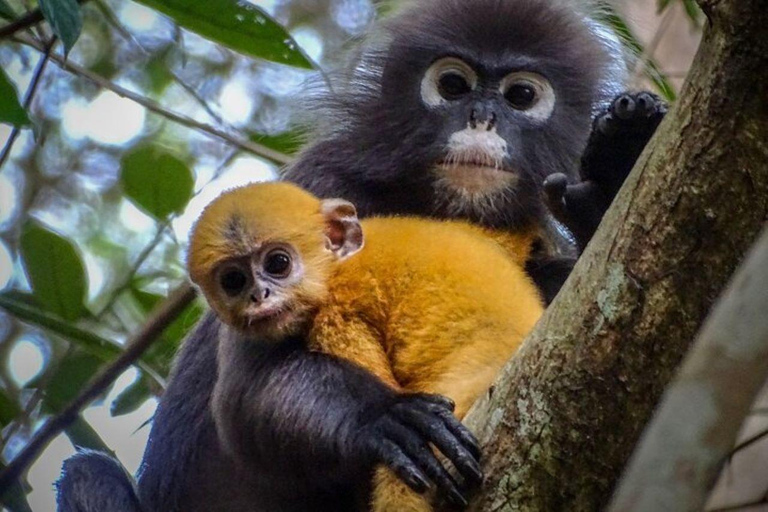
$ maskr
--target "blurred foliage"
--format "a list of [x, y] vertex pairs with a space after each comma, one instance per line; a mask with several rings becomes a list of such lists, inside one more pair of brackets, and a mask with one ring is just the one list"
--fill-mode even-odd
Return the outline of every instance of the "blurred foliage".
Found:
[[[302, 135], [291, 130], [292, 99], [307, 81], [323, 84], [318, 69], [338, 65], [343, 49], [362, 34], [384, 2], [374, 5], [368, 0], [205, 0], [89, 0], [0, 0], [0, 29], [38, 7], [46, 21], [0, 39], [0, 195], [0, 278], [0, 364], [0, 424], [3, 446], [1, 465], [12, 458], [44, 420], [77, 395], [96, 371], [122, 353], [124, 341], [145, 323], [150, 313], [184, 279], [183, 252], [188, 229], [204, 204], [222, 189], [249, 181], [274, 178], [277, 165], [298, 150]], [[163, 390], [177, 345], [202, 314], [202, 305], [196, 302], [183, 313], [137, 363], [136, 379], [118, 390], [104, 390], [113, 399], [96, 407], [108, 407], [112, 415], [129, 414]], [[109, 450], [97, 430], [81, 416], [65, 433], [73, 444]], [[619, 14], [608, 8], [605, 21], [636, 54], [644, 54], [640, 42]], [[30, 510], [24, 496], [31, 490], [27, 482], [20, 482], [0, 497], [10, 511]], [[39, 371], [29, 360], [11, 366], [15, 351], [25, 343], [40, 355]], [[693, 23], [701, 23], [698, 9], [692, 0], [658, 0], [660, 11], [680, 2]], [[650, 57], [647, 65], [654, 82], [669, 99], [675, 92]], [[150, 111], [110, 90], [119, 86], [135, 94]], [[53, 47], [47, 66], [39, 65], [44, 57], [39, 48]], [[76, 67], [64, 69], [65, 58]]]
[[0, 122], [8, 123], [17, 126], [29, 124], [29, 119], [27, 114], [19, 102], [14, 86], [10, 82], [8, 77], [4, 71], [0, 69]]

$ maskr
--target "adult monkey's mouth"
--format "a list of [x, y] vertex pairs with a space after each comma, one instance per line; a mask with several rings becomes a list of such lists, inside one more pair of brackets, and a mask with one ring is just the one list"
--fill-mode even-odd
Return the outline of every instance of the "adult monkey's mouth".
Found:
[[517, 183], [518, 176], [514, 169], [503, 167], [503, 159], [497, 151], [493, 156], [481, 148], [467, 148], [463, 151], [452, 151], [436, 164], [434, 171], [441, 186], [445, 187], [471, 195], [484, 195], [512, 187]]

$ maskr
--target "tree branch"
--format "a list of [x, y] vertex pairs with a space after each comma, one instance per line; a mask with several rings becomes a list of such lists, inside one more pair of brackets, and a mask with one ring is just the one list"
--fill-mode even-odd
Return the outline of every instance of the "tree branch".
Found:
[[[260, 144], [247, 140], [238, 138], [226, 132], [208, 124], [199, 122], [187, 116], [169, 110], [162, 106], [154, 100], [128, 90], [56, 54], [51, 54], [51, 60], [61, 68], [71, 73], [91, 81], [101, 87], [133, 101], [150, 111], [160, 115], [174, 122], [224, 141], [247, 152], [283, 165], [292, 161], [289, 156]], [[32, 47], [40, 51], [45, 51], [41, 44], [28, 37], [17, 36], [16, 40], [21, 43]]]
[[609, 512], [633, 512], [665, 510], [701, 510], [722, 464], [726, 459], [752, 403], [768, 376], [768, 294], [768, 229], [765, 229], [760, 239], [707, 320], [674, 381], [665, 392], [663, 400], [632, 459], [615, 496]]
[[124, 352], [111, 363], [100, 370], [78, 396], [57, 414], [49, 418], [17, 456], [0, 473], [0, 489], [5, 489], [18, 478], [22, 473], [39, 455], [53, 438], [59, 434], [77, 418], [82, 408], [100, 395], [114, 380], [137, 360], [141, 355], [196, 297], [196, 290], [190, 285], [185, 283], [171, 294], [160, 306], [139, 332], [126, 343]]
[[[57, 39], [54, 35], [43, 49], [43, 54], [33, 74], [33, 77], [27, 91], [22, 105], [24, 110], [28, 112], [37, 91], [46, 67], [56, 43]], [[20, 133], [21, 127], [14, 126], [0, 154], [0, 170], [9, 157], [14, 144]]]
[[502, 372], [491, 395], [481, 400], [465, 419], [483, 443], [486, 483], [469, 510], [561, 511], [593, 511], [602, 509], [651, 412], [713, 303], [765, 223], [768, 213], [768, 97], [761, 92], [768, 81], [768, 13], [761, 0], [709, 0], [704, 7], [709, 19], [700, 48], [680, 98], [632, 172], [570, 278], [515, 357]]

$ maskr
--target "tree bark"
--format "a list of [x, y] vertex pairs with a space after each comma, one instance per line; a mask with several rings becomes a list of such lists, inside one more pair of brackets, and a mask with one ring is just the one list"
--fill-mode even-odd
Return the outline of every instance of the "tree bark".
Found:
[[490, 394], [475, 405], [466, 420], [484, 444], [486, 483], [470, 505], [471, 511], [596, 511], [606, 504], [615, 483], [657, 401], [713, 303], [766, 221], [768, 204], [768, 12], [762, 0], [700, 0], [708, 19], [702, 43], [681, 96], [629, 177], [567, 283], [515, 357], [504, 370]]
[[632, 458], [609, 508], [610, 512], [654, 512], [662, 510], [698, 511], [702, 509], [719, 470], [733, 446], [740, 428], [768, 374], [768, 244], [768, 229], [764, 229], [758, 242], [709, 316], [673, 382], [666, 390], [662, 401]]

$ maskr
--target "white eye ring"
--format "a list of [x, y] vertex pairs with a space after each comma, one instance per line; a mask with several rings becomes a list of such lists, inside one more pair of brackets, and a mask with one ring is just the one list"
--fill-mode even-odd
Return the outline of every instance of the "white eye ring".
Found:
[[523, 71], [519, 71], [508, 74], [500, 83], [499, 89], [502, 94], [506, 96], [512, 86], [519, 84], [523, 84], [531, 86], [536, 92], [536, 101], [529, 107], [525, 109], [512, 107], [517, 111], [537, 121], [543, 121], [549, 118], [553, 111], [556, 100], [555, 93], [549, 81], [545, 78], [537, 73]]
[[420, 90], [422, 99], [427, 106], [435, 107], [443, 104], [448, 101], [440, 91], [439, 81], [446, 75], [451, 74], [456, 74], [462, 77], [468, 84], [470, 89], [474, 90], [477, 84], [477, 75], [473, 69], [465, 62], [455, 57], [446, 57], [435, 61], [427, 70], [421, 82]]

